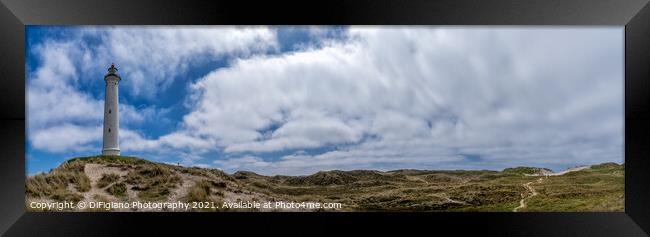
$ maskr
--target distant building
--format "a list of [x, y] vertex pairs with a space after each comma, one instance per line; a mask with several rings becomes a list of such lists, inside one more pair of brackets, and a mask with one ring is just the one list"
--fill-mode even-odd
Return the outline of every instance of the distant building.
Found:
[[104, 119], [103, 128], [103, 144], [102, 155], [120, 155], [119, 143], [118, 138], [119, 130], [118, 89], [118, 85], [121, 78], [117, 73], [118, 69], [112, 63], [108, 71], [104, 78], [106, 84], [105, 91]]

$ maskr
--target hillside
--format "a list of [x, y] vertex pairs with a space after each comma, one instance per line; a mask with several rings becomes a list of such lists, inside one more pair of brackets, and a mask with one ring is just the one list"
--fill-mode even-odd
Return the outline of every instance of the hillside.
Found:
[[[224, 203], [261, 202], [304, 202], [341, 203], [342, 207], [334, 209], [252, 208], [257, 211], [299, 211], [310, 210], [343, 211], [591, 211], [624, 211], [624, 166], [613, 163], [601, 164], [555, 175], [548, 169], [529, 167], [508, 168], [502, 171], [475, 170], [467, 171], [458, 170], [452, 171], [399, 170], [385, 172], [366, 170], [340, 171], [323, 171], [307, 176], [265, 176], [249, 172], [237, 172], [231, 175], [215, 169], [191, 168], [152, 162], [134, 157], [115, 156], [111, 157], [98, 156], [71, 159], [50, 172], [27, 177], [26, 186], [26, 206], [29, 211], [41, 211], [29, 206], [30, 202], [82, 201], [87, 202], [214, 202], [219, 207]], [[252, 209], [231, 208], [207, 208], [202, 211], [249, 211]], [[108, 211], [152, 211], [132, 208], [113, 208]], [[86, 209], [81, 211], [107, 211], [102, 209]], [[64, 211], [77, 211], [80, 209], [64, 209]]]

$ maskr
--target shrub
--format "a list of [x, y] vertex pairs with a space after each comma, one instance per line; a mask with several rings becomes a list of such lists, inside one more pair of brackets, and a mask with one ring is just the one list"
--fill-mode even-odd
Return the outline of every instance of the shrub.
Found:
[[185, 201], [190, 202], [199, 202], [212, 201], [210, 197], [211, 189], [212, 184], [209, 182], [204, 180], [200, 180], [202, 181], [197, 182], [194, 186], [189, 189], [187, 194], [185, 198], [184, 197]]
[[83, 169], [78, 168], [83, 166], [64, 164], [64, 165], [47, 174], [39, 174], [32, 177], [28, 177], [26, 181], [26, 193], [30, 196], [56, 198], [61, 198], [70, 195], [63, 195], [63, 192], [71, 193], [68, 189], [68, 185], [73, 185], [76, 190], [80, 192], [85, 192], [90, 190], [90, 179], [83, 173]]
[[82, 200], [83, 200], [83, 196], [79, 194], [73, 193], [65, 189], [58, 189], [54, 191], [54, 193], [49, 197], [51, 198], [58, 201], [67, 201], [78, 202]]
[[113, 184], [113, 185], [108, 188], [107, 187], [107, 192], [113, 195], [113, 196], [120, 197], [126, 196], [126, 186], [125, 184], [120, 182], [120, 183]]
[[549, 172], [553, 172], [550, 170], [545, 168], [529, 167], [516, 167], [514, 168], [507, 168], [502, 171], [503, 173], [518, 174], [522, 175], [525, 174], [535, 174]]
[[106, 187], [111, 184], [119, 180], [119, 175], [111, 173], [107, 174], [103, 174], [101, 178], [99, 179], [97, 183], [97, 187], [102, 188]]
[[225, 182], [221, 181], [210, 181], [211, 186], [217, 188], [226, 188], [227, 186], [227, 184]]
[[138, 191], [138, 197], [147, 201], [151, 201], [164, 200], [171, 193], [170, 189], [174, 188], [180, 181], [180, 177], [174, 174], [166, 167], [158, 165], [144, 165], [146, 166], [141, 166], [127, 174], [125, 183], [135, 185], [132, 189]]

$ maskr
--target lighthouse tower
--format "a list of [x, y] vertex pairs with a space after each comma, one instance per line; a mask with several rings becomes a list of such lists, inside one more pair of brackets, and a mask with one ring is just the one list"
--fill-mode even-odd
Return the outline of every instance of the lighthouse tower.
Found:
[[104, 119], [103, 128], [103, 144], [102, 155], [120, 155], [120, 152], [118, 140], [119, 125], [118, 94], [118, 85], [121, 78], [117, 73], [118, 69], [112, 63], [108, 71], [104, 78], [106, 84], [105, 91]]

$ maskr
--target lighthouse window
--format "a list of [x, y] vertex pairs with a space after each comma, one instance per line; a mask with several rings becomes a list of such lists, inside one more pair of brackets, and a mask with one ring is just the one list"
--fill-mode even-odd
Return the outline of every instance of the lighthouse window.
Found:
[[109, 134], [111, 131], [110, 127], [108, 130]]
[[110, 115], [111, 111], [111, 110], [109, 110], [108, 112]]

